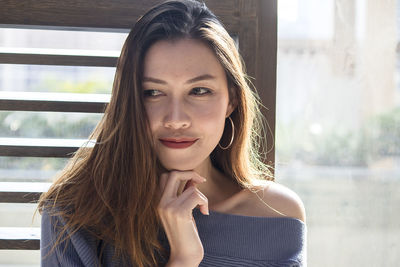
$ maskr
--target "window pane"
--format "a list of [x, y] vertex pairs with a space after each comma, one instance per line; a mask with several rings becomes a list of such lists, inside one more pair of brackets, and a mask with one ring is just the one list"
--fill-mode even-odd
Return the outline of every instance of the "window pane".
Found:
[[30, 157], [0, 157], [0, 182], [47, 182], [52, 180], [52, 179], [57, 173], [60, 170], [67, 164], [68, 158], [52, 158]]
[[99, 67], [84, 67], [62, 66], [25, 65], [20, 65], [2, 64], [0, 67], [0, 91], [7, 91], [54, 92], [85, 93], [95, 93], [110, 94], [115, 72], [115, 68]]
[[31, 48], [67, 49], [111, 50], [120, 51], [125, 40], [128, 34], [127, 30], [119, 32], [106, 32], [80, 31], [58, 30], [28, 29], [2, 28], [0, 30], [0, 47]]
[[305, 203], [308, 220], [308, 257], [310, 266], [395, 266], [400, 260], [400, 226], [397, 211], [400, 204], [400, 100], [398, 35], [400, 23], [399, 14], [399, 1], [361, 0], [328, 0], [324, 1], [304, 0], [279, 0], [277, 117], [276, 138], [276, 171], [277, 181], [287, 185], [299, 194]]
[[86, 139], [100, 120], [103, 114], [77, 113], [47, 112], [36, 112], [14, 111], [0, 111], [0, 137], [15, 138], [49, 138], [82, 139]]

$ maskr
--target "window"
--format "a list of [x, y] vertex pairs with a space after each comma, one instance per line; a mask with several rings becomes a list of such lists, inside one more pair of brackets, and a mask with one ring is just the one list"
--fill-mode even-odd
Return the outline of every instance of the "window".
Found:
[[400, 261], [400, 227], [397, 210], [400, 205], [400, 136], [399, 32], [400, 26], [399, 1], [361, 0], [328, 0], [324, 1], [304, 0], [278, 0], [278, 34], [276, 164], [277, 181], [287, 185], [299, 194], [305, 204], [308, 218], [308, 260], [310, 266], [394, 266]]

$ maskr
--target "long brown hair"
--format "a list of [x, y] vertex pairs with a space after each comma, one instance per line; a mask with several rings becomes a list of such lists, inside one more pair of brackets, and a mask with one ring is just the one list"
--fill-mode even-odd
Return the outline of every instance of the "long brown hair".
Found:
[[[236, 107], [231, 115], [235, 128], [235, 137], [231, 146], [226, 150], [216, 147], [210, 156], [213, 165], [226, 175], [243, 187], [254, 189], [258, 181], [273, 180], [268, 168], [263, 162], [261, 153], [264, 139], [262, 117], [260, 110], [260, 102], [256, 92], [250, 89], [240, 56], [233, 40], [213, 13], [202, 3], [192, 0], [175, 0], [162, 3], [154, 7], [138, 20], [125, 41], [117, 66], [110, 102], [105, 110], [103, 117], [90, 136], [89, 140], [96, 140], [94, 147], [83, 146], [76, 151], [47, 193], [42, 194], [38, 209], [49, 211], [51, 215], [61, 216], [66, 223], [64, 231], [68, 228], [70, 234], [82, 228], [88, 230], [99, 239], [110, 243], [115, 247], [116, 255], [128, 255], [130, 261], [140, 267], [157, 265], [156, 252], [165, 253], [158, 239], [158, 233], [162, 227], [157, 211], [158, 197], [158, 178], [163, 169], [154, 152], [150, 129], [145, 111], [141, 85], [145, 52], [157, 41], [168, 39], [190, 38], [204, 42], [210, 46], [225, 70], [228, 82], [230, 100]], [[229, 121], [227, 123], [220, 144], [228, 144], [232, 133]]]

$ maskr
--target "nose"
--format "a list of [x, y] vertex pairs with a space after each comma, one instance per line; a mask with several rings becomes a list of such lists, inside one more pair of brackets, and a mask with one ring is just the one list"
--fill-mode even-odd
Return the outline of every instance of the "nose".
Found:
[[174, 100], [172, 102], [171, 100], [167, 109], [166, 115], [164, 119], [164, 127], [171, 129], [185, 129], [189, 127], [190, 127], [191, 123], [190, 117], [188, 115], [184, 105], [185, 104], [180, 101]]

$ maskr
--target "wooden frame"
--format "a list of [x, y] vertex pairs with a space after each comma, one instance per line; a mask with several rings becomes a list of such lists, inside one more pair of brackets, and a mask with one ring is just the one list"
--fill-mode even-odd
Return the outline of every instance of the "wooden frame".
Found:
[[[266, 160], [272, 167], [274, 163], [274, 150], [276, 90], [277, 15], [277, 0], [205, 0], [206, 5], [219, 17], [229, 32], [239, 38], [239, 49], [247, 68], [247, 72], [258, 91], [264, 106], [263, 112], [269, 124], [271, 131], [268, 135], [268, 145], [269, 151]], [[161, 1], [157, 0], [83, 0], [79, 1], [65, 0], [24, 0], [14, 1], [0, 0], [0, 27], [15, 28], [78, 30], [127, 32], [146, 9]], [[0, 110], [37, 111], [70, 112], [103, 112], [107, 101], [63, 101], [59, 99], [50, 99], [44, 95], [37, 97], [11, 97], [0, 92]], [[0, 51], [0, 64], [37, 64], [79, 66], [116, 66], [116, 57], [60, 55], [9, 52]], [[77, 149], [78, 146], [66, 146], [61, 139], [59, 145], [51, 145], [41, 144], [34, 146], [29, 146], [22, 144], [10, 144], [12, 138], [2, 138], [0, 145], [0, 156], [13, 156], [17, 157], [30, 156], [40, 156], [63, 157]], [[23, 190], [20, 192], [0, 192], [0, 201], [23, 202], [34, 201], [41, 192], [27, 192]], [[39, 249], [38, 243], [28, 237], [23, 241], [16, 241], [6, 237], [0, 236], [0, 249], [26, 248], [27, 243], [29, 249]], [[25, 197], [31, 193], [33, 197]]]

